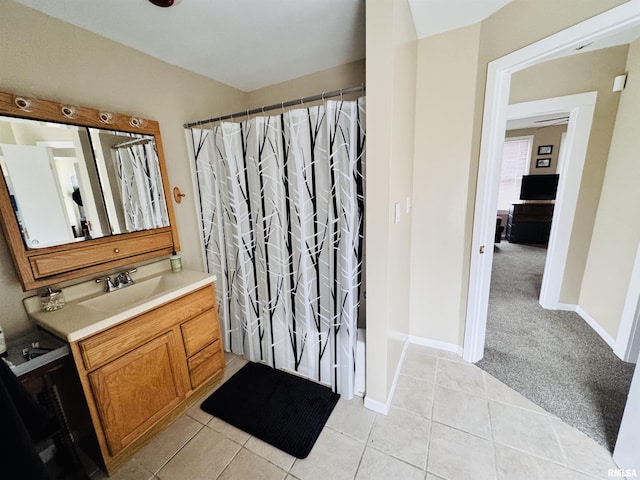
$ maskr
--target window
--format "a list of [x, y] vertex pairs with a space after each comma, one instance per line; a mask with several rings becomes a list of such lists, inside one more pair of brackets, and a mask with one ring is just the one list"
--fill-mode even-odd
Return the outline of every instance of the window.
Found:
[[522, 176], [528, 173], [531, 153], [532, 137], [516, 137], [508, 138], [504, 143], [498, 201], [498, 211], [508, 211], [511, 205], [519, 200]]

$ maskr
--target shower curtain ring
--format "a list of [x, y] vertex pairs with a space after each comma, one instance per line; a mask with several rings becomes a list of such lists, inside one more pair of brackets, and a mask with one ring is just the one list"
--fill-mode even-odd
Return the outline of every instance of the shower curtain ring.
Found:
[[340, 88], [340, 100], [343, 101], [343, 90], [344, 89]]

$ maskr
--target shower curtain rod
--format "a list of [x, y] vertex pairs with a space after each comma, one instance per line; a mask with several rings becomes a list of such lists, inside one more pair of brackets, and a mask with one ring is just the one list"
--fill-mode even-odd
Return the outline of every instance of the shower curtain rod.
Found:
[[328, 92], [308, 97], [302, 97], [298, 99], [271, 105], [225, 115], [195, 122], [184, 124], [184, 128], [191, 128], [211, 123], [255, 114], [277, 109], [283, 109], [292, 106], [326, 99], [346, 95], [357, 92], [364, 93], [365, 89], [364, 83], [363, 85]]
[[115, 149], [128, 147], [140, 144], [144, 144], [148, 143], [152, 141], [151, 139], [136, 139], [129, 141], [125, 142], [111, 146], [111, 149]]

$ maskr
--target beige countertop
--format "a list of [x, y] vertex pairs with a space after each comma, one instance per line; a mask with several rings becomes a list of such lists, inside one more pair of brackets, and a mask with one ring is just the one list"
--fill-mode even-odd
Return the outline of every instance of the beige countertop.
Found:
[[36, 296], [24, 300], [25, 307], [30, 318], [39, 326], [70, 343], [83, 339], [186, 294], [216, 281], [216, 277], [210, 274], [186, 270], [178, 272], [165, 269], [145, 272], [143, 278], [133, 274], [135, 284], [112, 292], [102, 292], [100, 287], [96, 293], [96, 286], [89, 284], [83, 289], [74, 286], [62, 290], [67, 304], [59, 310], [46, 312], [41, 310], [40, 298]]

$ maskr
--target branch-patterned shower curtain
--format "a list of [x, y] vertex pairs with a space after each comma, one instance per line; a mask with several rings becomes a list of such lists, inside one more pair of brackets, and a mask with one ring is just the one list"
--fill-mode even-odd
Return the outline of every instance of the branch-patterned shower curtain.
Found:
[[117, 171], [120, 183], [121, 196], [123, 205], [126, 231], [131, 232], [146, 229], [168, 226], [168, 217], [157, 153], [154, 142], [146, 142], [148, 143], [116, 148], [116, 159]]
[[365, 97], [353, 101], [328, 101], [323, 105], [291, 110], [276, 116], [255, 117], [239, 123], [224, 122], [212, 129], [191, 129], [202, 213], [203, 240], [209, 271], [217, 275], [217, 292], [225, 349], [279, 369], [289, 370], [326, 384], [347, 398], [353, 397], [358, 308], [361, 285], [364, 219]]

